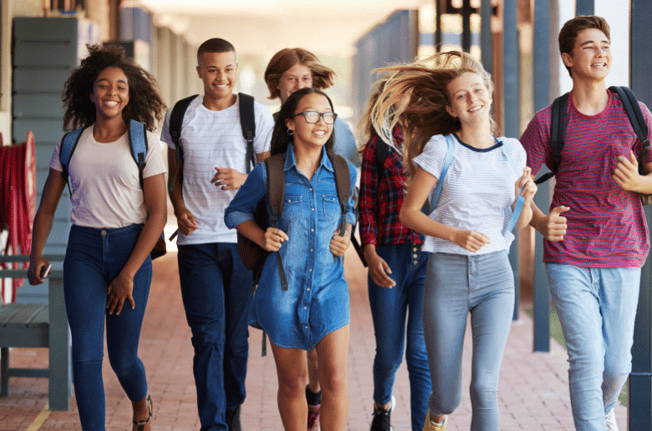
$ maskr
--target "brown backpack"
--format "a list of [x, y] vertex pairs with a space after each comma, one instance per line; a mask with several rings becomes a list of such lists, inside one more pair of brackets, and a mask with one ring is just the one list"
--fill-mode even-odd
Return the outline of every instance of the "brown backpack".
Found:
[[[254, 220], [264, 231], [270, 226], [278, 228], [278, 219], [282, 213], [284, 196], [285, 178], [283, 169], [285, 157], [285, 153], [272, 156], [265, 160], [268, 175], [267, 188], [267, 193], [269, 197], [270, 215], [267, 211], [264, 199], [259, 202], [254, 213]], [[346, 215], [349, 210], [350, 176], [348, 162], [343, 157], [329, 151], [327, 153], [333, 166], [339, 203], [341, 210], [340, 235], [344, 235], [346, 230]], [[238, 232], [237, 238], [239, 254], [245, 267], [253, 271], [254, 286], [260, 280], [262, 269], [267, 258], [270, 253]], [[281, 284], [283, 290], [288, 290], [288, 284], [282, 264], [280, 253], [276, 252], [276, 256]]]

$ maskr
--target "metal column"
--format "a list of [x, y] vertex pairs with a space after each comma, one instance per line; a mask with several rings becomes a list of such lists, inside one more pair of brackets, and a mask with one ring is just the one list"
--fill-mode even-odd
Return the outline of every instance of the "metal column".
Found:
[[[520, 136], [519, 131], [519, 58], [518, 43], [517, 20], [517, 0], [504, 0], [503, 5], [503, 78], [504, 136], [511, 137], [516, 137]], [[513, 242], [509, 257], [510, 263], [513, 270], [516, 289], [515, 305], [513, 319], [518, 320], [519, 289], [518, 246], [518, 239]]]
[[[534, 51], [534, 112], [550, 105], [550, 33], [551, 29], [550, 22], [550, 0], [537, 0], [534, 4], [534, 46], [537, 47]], [[550, 352], [550, 296], [543, 258], [543, 237], [538, 231], [535, 235], [535, 258], [533, 320], [534, 320], [533, 348], [534, 352]], [[550, 203], [550, 182], [538, 185], [538, 191], [535, 197], [535, 204], [546, 214]]]
[[576, 16], [585, 15], [594, 15], [595, 11], [594, 0], [576, 0]]
[[[629, 430], [652, 430], [652, 352], [651, 348], [652, 332], [652, 270], [651, 259], [649, 255], [642, 270], [639, 302], [636, 319], [634, 338], [632, 369], [629, 382], [628, 423]], [[644, 102], [648, 107], [652, 106], [652, 83], [648, 76], [652, 71], [652, 58], [650, 54], [652, 47], [652, 41], [649, 37], [649, 18], [652, 13], [652, 4], [647, 0], [631, 0], [631, 6], [630, 63], [631, 77], [631, 86], [638, 99]], [[649, 228], [652, 232], [652, 207], [646, 206], [645, 212]]]

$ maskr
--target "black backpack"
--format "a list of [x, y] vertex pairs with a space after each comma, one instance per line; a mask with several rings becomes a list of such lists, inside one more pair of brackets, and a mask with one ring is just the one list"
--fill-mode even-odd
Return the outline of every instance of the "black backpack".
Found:
[[[277, 154], [265, 160], [266, 169], [268, 174], [267, 191], [269, 198], [270, 213], [268, 214], [264, 199], [259, 202], [254, 213], [254, 221], [265, 231], [269, 226], [278, 227], [278, 219], [282, 213], [285, 187], [284, 160], [284, 154]], [[341, 210], [340, 235], [344, 235], [346, 230], [346, 215], [349, 209], [350, 178], [348, 162], [343, 157], [329, 151], [327, 153], [333, 166], [339, 203]], [[239, 253], [245, 267], [253, 271], [255, 286], [258, 282], [265, 262], [270, 253], [238, 232], [238, 247]], [[276, 253], [279, 274], [282, 290], [288, 290], [288, 284], [282, 264], [280, 253]]]
[[[551, 112], [551, 132], [550, 143], [553, 154], [553, 165], [551, 171], [542, 175], [534, 181], [537, 185], [546, 181], [556, 174], [560, 166], [562, 153], [565, 141], [567, 121], [566, 115], [569, 95], [568, 92], [553, 101]], [[650, 147], [650, 143], [648, 137], [648, 127], [639, 104], [632, 90], [625, 86], [613, 86], [608, 89], [617, 94], [620, 98], [637, 138], [642, 142], [643, 148], [641, 153], [638, 158], [639, 166], [639, 173], [645, 176], [645, 167], [647, 155]], [[640, 194], [641, 200], [644, 206], [652, 203], [652, 195], [646, 195]]]

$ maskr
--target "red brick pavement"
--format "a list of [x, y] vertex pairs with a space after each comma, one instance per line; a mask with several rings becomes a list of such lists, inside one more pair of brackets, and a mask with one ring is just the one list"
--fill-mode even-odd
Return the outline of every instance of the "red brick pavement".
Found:
[[[154, 403], [154, 430], [198, 431], [200, 427], [196, 411], [196, 400], [192, 371], [192, 350], [189, 331], [181, 302], [175, 252], [171, 252], [154, 263], [155, 273], [141, 339], [140, 356], [146, 366], [150, 390]], [[532, 321], [522, 314], [522, 320], [513, 324], [503, 363], [499, 392], [501, 415], [501, 431], [524, 430], [530, 431], [573, 430], [567, 386], [567, 367], [565, 350], [553, 341], [550, 354], [532, 353]], [[349, 430], [368, 431], [372, 409], [372, 365], [375, 346], [366, 290], [366, 274], [353, 251], [349, 249], [346, 260], [346, 273], [351, 292], [351, 338], [348, 367], [349, 409]], [[249, 370], [247, 380], [247, 399], [242, 409], [243, 430], [282, 430], [276, 403], [276, 373], [271, 353], [265, 357], [260, 355], [261, 331], [251, 328]], [[13, 378], [11, 382], [11, 397], [0, 399], [0, 431], [26, 431], [47, 404], [47, 379]], [[106, 391], [107, 431], [130, 430], [131, 414], [130, 405], [105, 359], [103, 371]], [[392, 416], [394, 431], [409, 430], [409, 385], [404, 362], [396, 379], [394, 394], [398, 404]], [[70, 412], [50, 412], [40, 430], [80, 430], [74, 396]], [[44, 366], [47, 362], [47, 351], [43, 349], [13, 349], [11, 359], [13, 366]], [[449, 431], [468, 430], [470, 423], [470, 404], [468, 392], [464, 392], [461, 406], [449, 419]], [[470, 340], [467, 332], [464, 360], [464, 387], [468, 389], [470, 373]], [[626, 409], [620, 405], [616, 410], [620, 429], [626, 431]]]

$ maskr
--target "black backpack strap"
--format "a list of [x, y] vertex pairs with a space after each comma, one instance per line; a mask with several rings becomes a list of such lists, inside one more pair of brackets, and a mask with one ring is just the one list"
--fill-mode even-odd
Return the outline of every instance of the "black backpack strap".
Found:
[[243, 93], [238, 93], [239, 100], [240, 118], [241, 126], [243, 134], [247, 143], [247, 164], [246, 173], [250, 172], [252, 166], [255, 166], [255, 162], [253, 146], [255, 133], [254, 97]]
[[387, 157], [390, 151], [390, 147], [388, 143], [383, 140], [379, 135], [377, 135], [375, 157], [375, 163], [377, 171], [377, 175], [379, 183], [384, 173], [384, 164]]
[[[190, 103], [199, 95], [196, 94], [177, 101], [171, 111], [168, 127], [171, 139], [175, 146], [175, 150], [177, 166], [177, 170], [183, 159], [183, 150], [180, 141], [183, 119]], [[179, 172], [179, 178], [182, 183], [182, 172]]]
[[346, 229], [346, 215], [349, 210], [350, 184], [350, 175], [348, 163], [343, 157], [329, 151], [327, 153], [333, 166], [339, 203], [341, 211], [340, 232], [340, 236], [344, 236]]
[[550, 142], [552, 153], [552, 167], [551, 172], [545, 174], [535, 180], [535, 184], [540, 184], [546, 181], [557, 173], [561, 162], [561, 155], [564, 146], [567, 121], [566, 115], [569, 95], [569, 93], [565, 93], [565, 94], [555, 99], [553, 102], [551, 110], [551, 127]]
[[632, 90], [625, 86], [613, 86], [608, 89], [618, 94], [622, 102], [631, 124], [637, 137], [642, 143], [642, 151], [639, 157], [639, 172], [643, 176], [645, 173], [645, 166], [648, 152], [650, 147], [650, 143], [648, 137], [649, 130], [646, 122], [637, 100]]
[[[278, 229], [278, 221], [283, 209], [285, 180], [284, 169], [284, 154], [277, 154], [265, 160], [268, 175], [267, 188], [267, 193], [269, 198], [270, 214], [270, 226]], [[280, 251], [276, 253], [279, 276], [281, 282], [282, 290], [288, 291], [288, 284], [283, 267]]]

